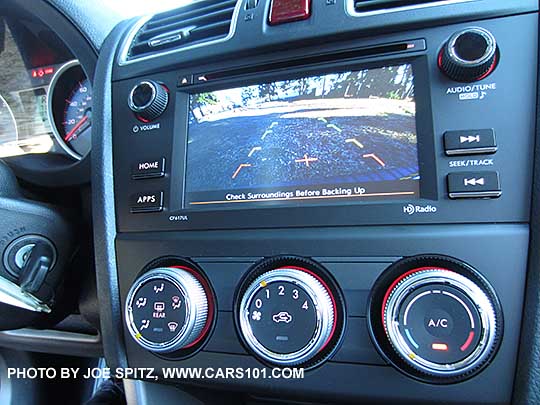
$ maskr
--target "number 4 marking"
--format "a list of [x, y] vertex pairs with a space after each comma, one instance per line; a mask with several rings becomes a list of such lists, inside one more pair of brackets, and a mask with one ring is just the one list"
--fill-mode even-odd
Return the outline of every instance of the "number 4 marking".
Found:
[[307, 299], [302, 306], [303, 309], [307, 310], [308, 308], [308, 304]]

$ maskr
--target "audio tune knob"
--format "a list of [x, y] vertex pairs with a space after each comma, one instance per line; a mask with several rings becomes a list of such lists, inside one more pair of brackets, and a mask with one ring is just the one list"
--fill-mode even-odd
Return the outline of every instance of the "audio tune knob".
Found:
[[396, 277], [390, 270], [391, 281], [385, 291], [380, 304], [372, 303], [372, 316], [379, 317], [380, 321], [371, 319], [372, 331], [379, 321], [383, 329], [376, 339], [393, 363], [403, 371], [418, 378], [432, 382], [444, 383], [455, 382], [469, 377], [485, 366], [494, 354], [499, 343], [502, 330], [502, 319], [496, 297], [486, 281], [467, 265], [453, 260], [443, 267], [444, 261], [440, 260], [433, 265], [424, 265], [412, 268], [405, 263], [413, 264], [420, 259], [407, 259], [393, 267], [406, 270]]
[[130, 335], [141, 346], [150, 351], [158, 353], [171, 353], [192, 347], [203, 338], [208, 330], [209, 320], [209, 303], [210, 297], [198, 278], [186, 268], [163, 267], [154, 269], [145, 274], [136, 281], [128, 293], [125, 310], [125, 318]]
[[246, 286], [241, 294], [240, 303], [238, 308], [240, 333], [249, 349], [264, 362], [280, 366], [303, 366], [308, 368], [320, 363], [328, 357], [341, 333], [343, 322], [343, 310], [336, 302], [340, 302], [327, 283], [316, 273], [303, 267], [282, 265], [275, 268], [260, 272]]
[[438, 64], [443, 73], [451, 79], [460, 82], [471, 82], [478, 81], [488, 76], [495, 68], [498, 62], [498, 51], [496, 41], [493, 35], [488, 31], [482, 28], [474, 27], [460, 31], [451, 36], [440, 52], [439, 57]]
[[132, 89], [129, 95], [128, 102], [129, 107], [141, 121], [148, 122], [155, 120], [163, 114], [167, 107], [169, 99], [168, 91], [165, 86], [151, 80], [145, 80], [135, 85]]

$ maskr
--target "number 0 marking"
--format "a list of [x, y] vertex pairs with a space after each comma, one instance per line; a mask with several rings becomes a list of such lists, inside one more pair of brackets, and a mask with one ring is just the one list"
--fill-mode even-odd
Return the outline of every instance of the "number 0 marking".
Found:
[[255, 301], [255, 305], [257, 309], [260, 309], [261, 308], [263, 304], [261, 299], [258, 299]]

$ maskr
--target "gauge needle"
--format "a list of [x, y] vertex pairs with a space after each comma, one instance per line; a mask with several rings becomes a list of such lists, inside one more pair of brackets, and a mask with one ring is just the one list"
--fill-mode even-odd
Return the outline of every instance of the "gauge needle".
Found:
[[74, 135], [88, 119], [88, 117], [86, 114], [69, 132], [65, 137], [64, 140], [67, 142], [69, 142]]

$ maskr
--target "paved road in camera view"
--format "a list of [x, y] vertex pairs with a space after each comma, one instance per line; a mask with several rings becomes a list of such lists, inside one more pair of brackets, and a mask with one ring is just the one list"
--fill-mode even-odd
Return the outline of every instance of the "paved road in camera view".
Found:
[[414, 102], [383, 99], [360, 99], [350, 100], [336, 99], [332, 109], [332, 100], [320, 100], [325, 104], [313, 102], [277, 103], [270, 108], [226, 112], [213, 121], [205, 121], [190, 126], [188, 153], [188, 190], [195, 191], [265, 188], [394, 180], [417, 177], [418, 173]]

